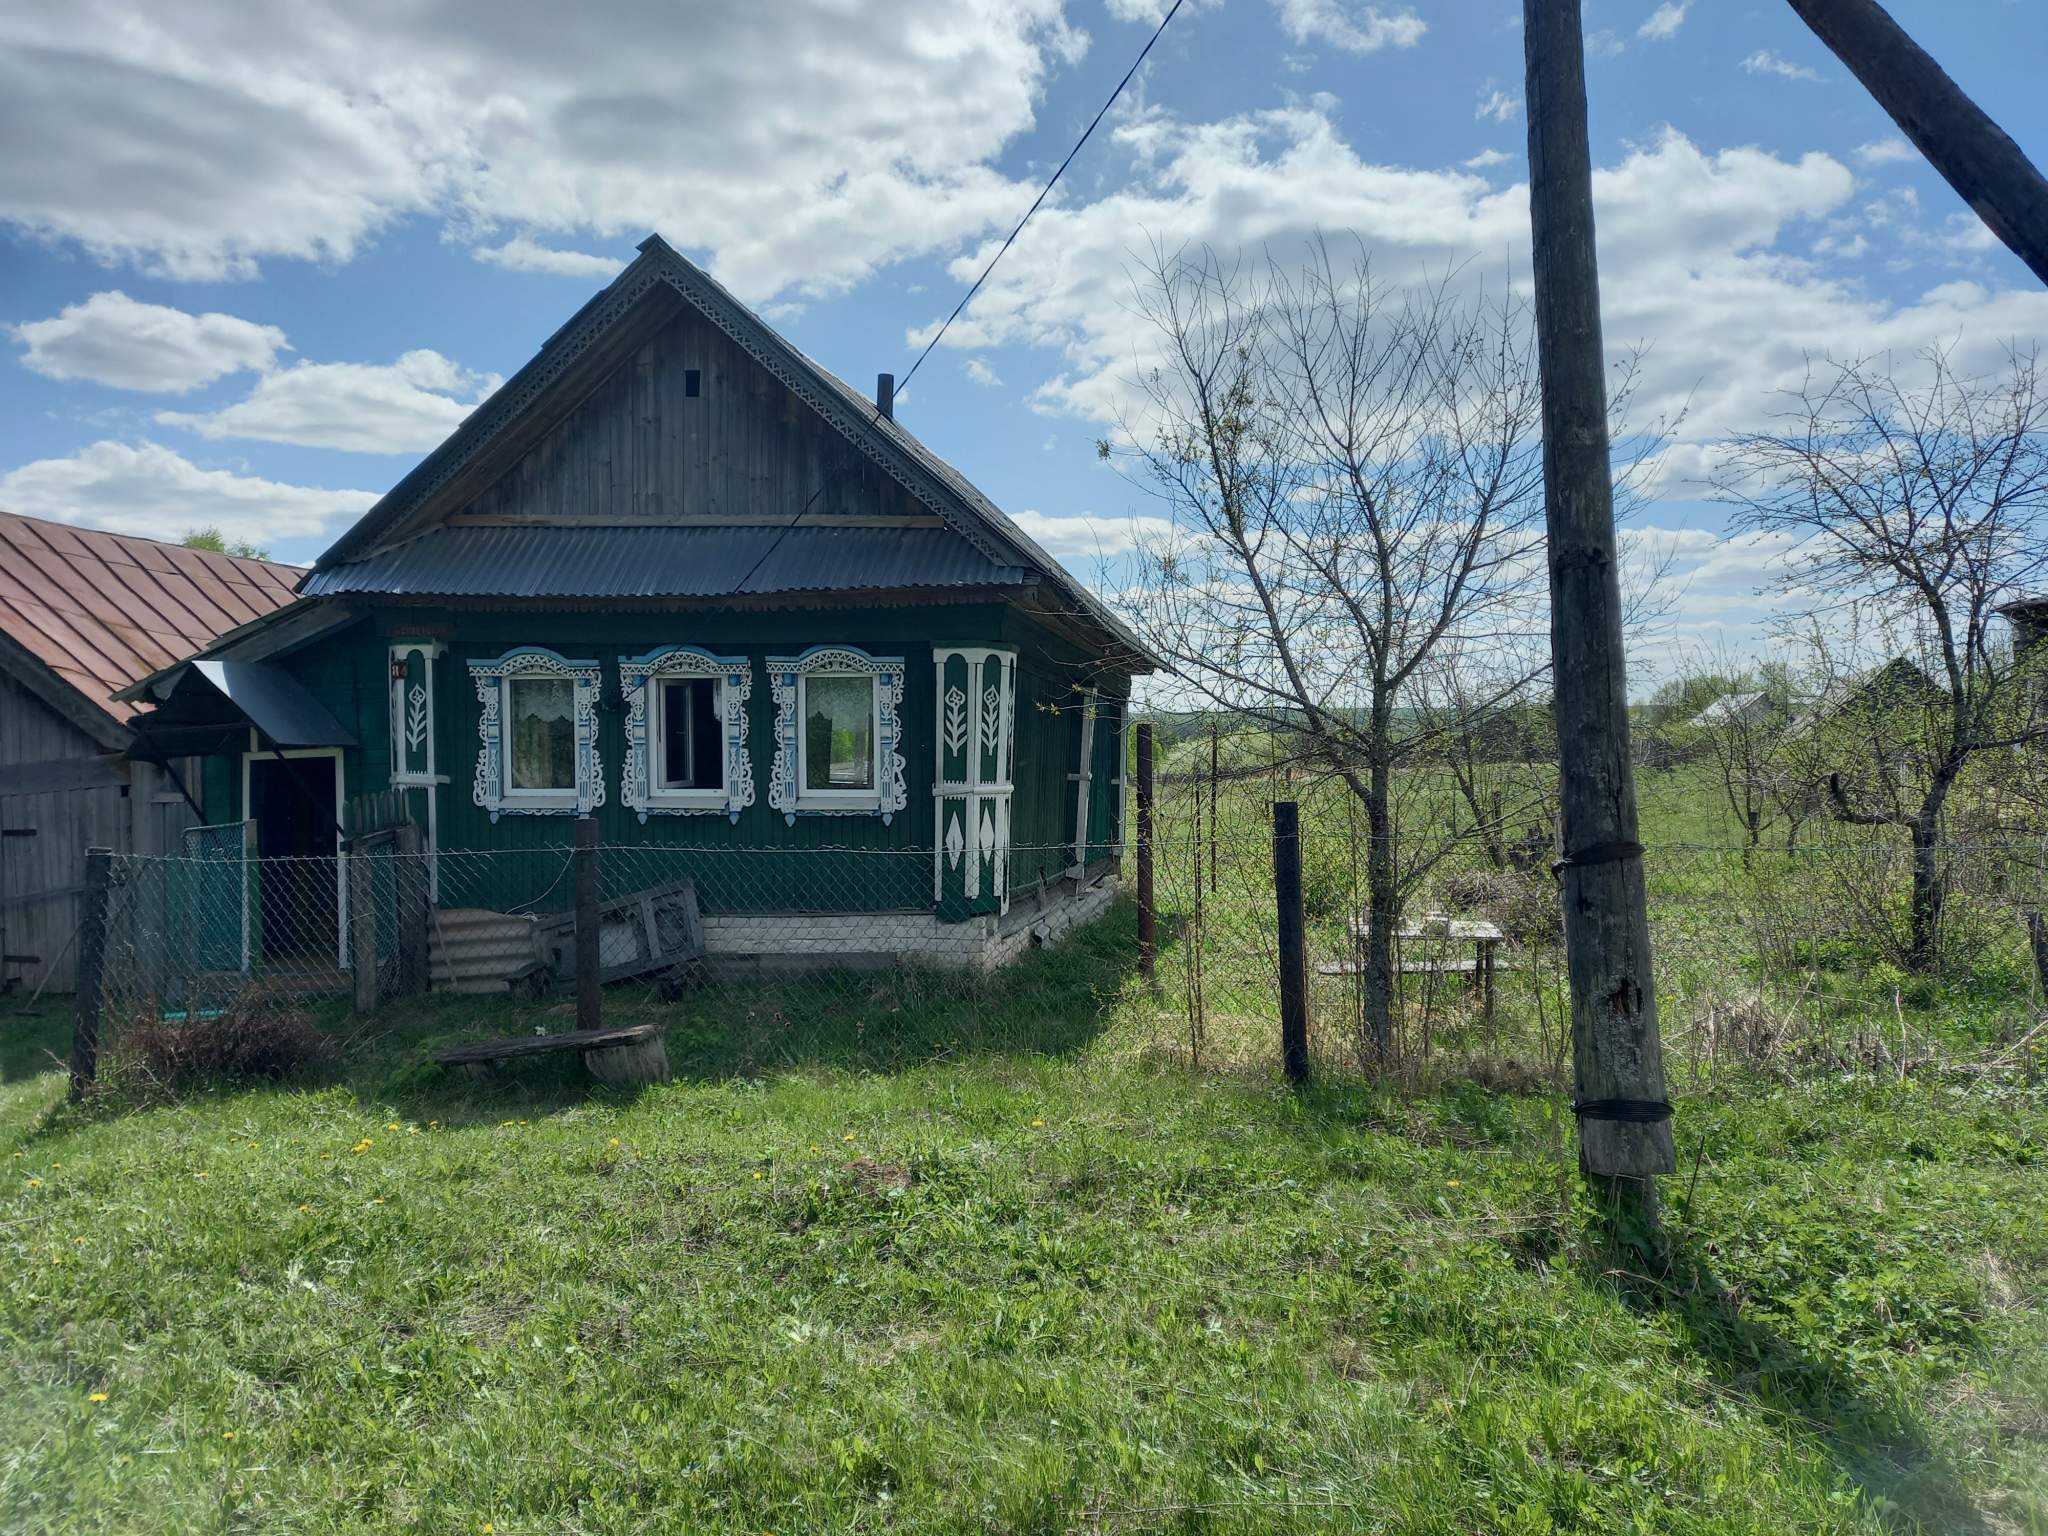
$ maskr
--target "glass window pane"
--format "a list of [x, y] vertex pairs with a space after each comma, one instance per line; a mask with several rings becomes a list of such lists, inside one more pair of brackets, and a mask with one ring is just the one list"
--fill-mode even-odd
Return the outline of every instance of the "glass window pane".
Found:
[[660, 788], [671, 790], [696, 789], [716, 790], [723, 787], [722, 733], [718, 708], [719, 682], [714, 678], [667, 679], [662, 685]]
[[510, 679], [508, 721], [510, 788], [517, 790], [571, 790], [575, 789], [574, 683], [566, 678], [534, 677]]
[[856, 790], [873, 788], [874, 678], [859, 676], [815, 675], [805, 680], [805, 788], [812, 790]]

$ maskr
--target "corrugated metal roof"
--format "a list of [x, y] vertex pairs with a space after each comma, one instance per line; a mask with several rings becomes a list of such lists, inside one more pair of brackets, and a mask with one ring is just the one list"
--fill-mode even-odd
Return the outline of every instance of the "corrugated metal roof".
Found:
[[113, 705], [113, 696], [124, 687], [203, 648], [218, 635], [294, 601], [298, 567], [0, 512], [0, 628], [52, 671], [119, 720], [148, 704]]
[[440, 526], [409, 542], [353, 562], [314, 571], [304, 581], [305, 596], [356, 594], [432, 597], [700, 598], [809, 592], [1022, 585], [1030, 578], [1022, 567], [995, 564], [948, 528], [717, 526], [604, 526]]

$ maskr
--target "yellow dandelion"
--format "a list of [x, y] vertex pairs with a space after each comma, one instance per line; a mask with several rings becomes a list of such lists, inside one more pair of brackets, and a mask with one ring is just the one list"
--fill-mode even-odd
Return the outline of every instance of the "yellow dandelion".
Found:
[[609, 1138], [609, 1146], [615, 1149], [620, 1146], [620, 1138], [616, 1137]]
[[386, 1125], [386, 1130], [392, 1132], [396, 1132], [402, 1129], [400, 1124], [395, 1122], [391, 1122]]
[[1450, 1179], [1446, 1181], [1446, 1186], [1452, 1188], [1457, 1188], [1462, 1187], [1462, 1181], [1455, 1179]]
[[60, 1159], [59, 1161], [53, 1161], [52, 1165], [53, 1168], [61, 1168], [63, 1165]]
[[494, 1531], [494, 1526], [491, 1522], [487, 1521], [482, 1524], [481, 1529], [485, 1536], [491, 1536]]
[[103, 1403], [109, 1400], [109, 1394], [104, 1391], [98, 1391], [88, 1394], [88, 1401], [94, 1403]]
[[843, 1138], [844, 1143], [854, 1143], [857, 1137], [852, 1133], [848, 1133]]
[[236, 1431], [232, 1430], [223, 1430], [222, 1435], [223, 1440], [232, 1440], [236, 1438]]
[[1030, 1122], [1031, 1128], [1043, 1128], [1046, 1122], [1041, 1118], [1035, 1118]]
[[510, 1128], [515, 1126], [518, 1122], [508, 1119], [501, 1122], [501, 1128]]
[[764, 1176], [762, 1170], [757, 1169], [753, 1171], [753, 1178], [760, 1181]]
[[441, 1123], [437, 1120], [429, 1120], [429, 1129], [438, 1129]]
[[296, 1208], [300, 1212], [305, 1212], [311, 1209], [310, 1204], [306, 1203], [302, 1203]]
[[40, 1187], [43, 1181], [38, 1177], [30, 1176], [26, 1181], [28, 1187]]
[[195, 1173], [193, 1177], [203, 1180], [209, 1177], [208, 1173], [203, 1170]]
[[85, 1245], [89, 1240], [84, 1237], [74, 1237], [73, 1240], [74, 1245]]

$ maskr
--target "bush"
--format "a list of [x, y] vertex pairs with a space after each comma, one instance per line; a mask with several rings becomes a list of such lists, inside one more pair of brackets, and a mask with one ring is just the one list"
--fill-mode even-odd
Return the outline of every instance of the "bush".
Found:
[[1486, 868], [1457, 871], [1443, 878], [1440, 889], [1441, 900], [1451, 911], [1481, 915], [1494, 921], [1509, 939], [1526, 946], [1550, 944], [1562, 940], [1562, 918], [1558, 886], [1550, 877], [1530, 872]]
[[213, 1079], [282, 1079], [298, 1073], [327, 1058], [330, 1042], [295, 1008], [233, 1005], [187, 1018], [159, 1017], [138, 1022], [124, 1042], [150, 1076], [163, 1086], [175, 1088]]

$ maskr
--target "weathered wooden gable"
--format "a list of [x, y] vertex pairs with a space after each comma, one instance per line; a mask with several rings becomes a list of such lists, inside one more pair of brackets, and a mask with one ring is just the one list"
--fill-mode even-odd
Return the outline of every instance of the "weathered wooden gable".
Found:
[[496, 480], [449, 518], [454, 525], [477, 519], [558, 521], [777, 520], [798, 516], [908, 517], [933, 525], [939, 519], [728, 336], [693, 310], [684, 309], [639, 343], [585, 398]]

